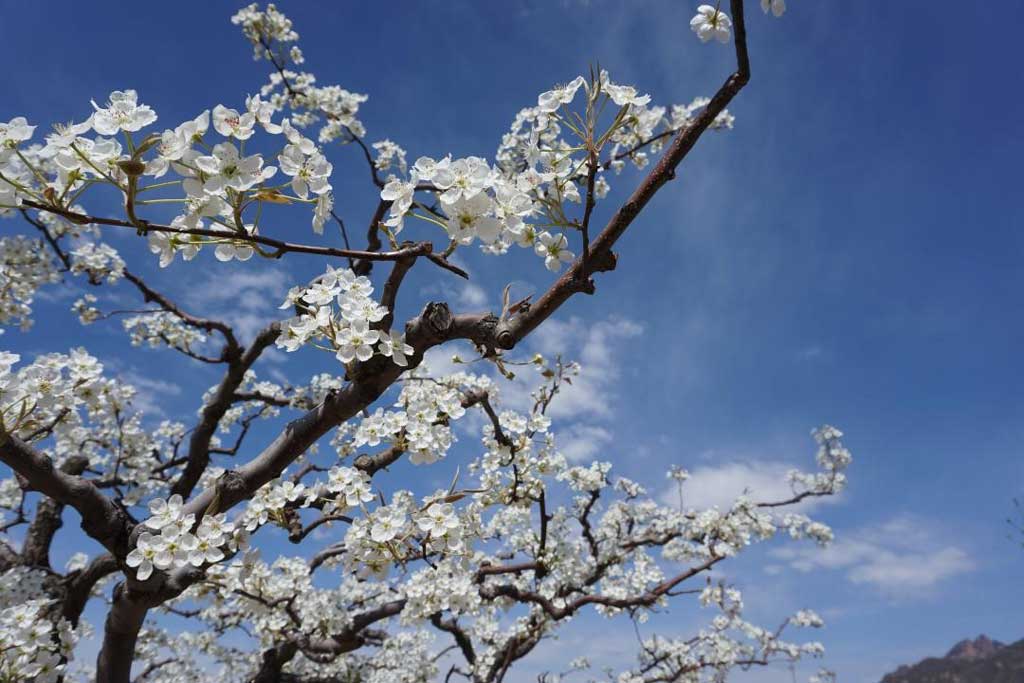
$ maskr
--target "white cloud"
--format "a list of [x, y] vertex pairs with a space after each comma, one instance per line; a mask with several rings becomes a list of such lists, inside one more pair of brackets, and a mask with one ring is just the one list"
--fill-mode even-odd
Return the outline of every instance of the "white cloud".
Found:
[[137, 391], [132, 401], [134, 407], [149, 416], [165, 417], [167, 413], [162, 404], [162, 400], [169, 396], [179, 396], [182, 392], [182, 388], [174, 383], [145, 376], [134, 370], [118, 372], [118, 377], [127, 384], [133, 386]]
[[272, 267], [257, 269], [248, 269], [223, 265], [208, 278], [206, 283], [190, 288], [188, 296], [189, 301], [201, 303], [239, 303], [246, 307], [256, 307], [270, 301], [276, 306], [281, 302], [273, 299], [273, 294], [280, 290], [287, 291], [289, 276], [284, 270]]
[[450, 303], [454, 311], [459, 312], [470, 310], [482, 310], [488, 308], [491, 298], [486, 289], [473, 282], [455, 278], [445, 278], [445, 279], [433, 282], [421, 288], [420, 292], [423, 297], [437, 297]]
[[480, 286], [471, 282], [465, 282], [464, 286], [459, 289], [457, 293], [457, 301], [461, 306], [469, 308], [480, 308], [485, 307], [488, 302], [488, 296], [485, 290]]
[[[690, 478], [683, 484], [683, 503], [685, 507], [703, 509], [717, 506], [722, 509], [730, 507], [737, 497], [745, 493], [758, 502], [768, 502], [785, 500], [792, 496], [793, 492], [786, 478], [787, 473], [795, 468], [787, 463], [772, 461], [733, 461], [717, 465], [701, 466], [690, 471]], [[809, 498], [793, 507], [793, 511], [805, 512], [828, 501], [835, 501], [835, 497]], [[661, 496], [661, 500], [667, 504], [677, 505], [679, 498], [678, 486], [673, 485]]]
[[[621, 363], [626, 354], [629, 340], [642, 333], [642, 327], [633, 321], [618, 316], [591, 323], [574, 316], [567, 321], [549, 320], [530, 337], [529, 351], [540, 352], [552, 362], [560, 354], [564, 362], [579, 361], [581, 368], [579, 376], [572, 378], [572, 384], [563, 384], [546, 414], [556, 420], [556, 434], [559, 450], [571, 462], [581, 462], [597, 457], [614, 439], [611, 408], [617, 397], [617, 384], [622, 375]], [[540, 386], [542, 379], [532, 366], [511, 368], [517, 376], [510, 382], [494, 373], [499, 395], [499, 407], [527, 412], [533, 407], [532, 393]], [[466, 361], [476, 356], [469, 345], [448, 346], [431, 348], [426, 352], [424, 361], [432, 376], [442, 376], [460, 371], [475, 372], [486, 371], [479, 365], [454, 364], [451, 359], [454, 354]], [[479, 424], [470, 424], [467, 431], [478, 428]]]
[[[552, 402], [547, 414], [552, 418], [611, 417], [611, 406], [616, 395], [616, 386], [621, 376], [621, 361], [627, 350], [628, 341], [642, 333], [643, 327], [627, 318], [612, 317], [596, 322], [585, 321], [573, 316], [568, 321], [550, 320], [534, 332], [529, 347], [552, 361], [559, 355], [565, 362], [578, 361], [581, 367], [579, 376], [572, 379], [572, 385], [562, 385], [557, 396]], [[538, 385], [537, 373], [521, 372], [515, 383], [501, 388], [508, 405], [522, 409], [532, 404], [530, 394]]]
[[462, 359], [467, 360], [474, 357], [466, 344], [449, 344], [441, 346], [432, 347], [425, 352], [420, 368], [428, 368], [430, 376], [437, 378], [461, 372], [470, 372], [479, 371], [479, 366], [475, 367], [453, 362], [453, 357], [458, 356]]
[[819, 345], [813, 344], [799, 349], [796, 353], [796, 358], [800, 361], [810, 361], [822, 359], [825, 354], [825, 349]]
[[222, 264], [204, 281], [197, 282], [187, 290], [185, 301], [191, 311], [200, 316], [226, 320], [243, 339], [250, 339], [271, 321], [287, 317], [289, 311], [279, 311], [278, 307], [292, 283], [292, 276], [282, 268], [266, 267], [255, 269]]
[[[530, 336], [529, 350], [541, 353], [552, 363], [558, 355], [564, 362], [579, 361], [580, 374], [562, 386], [545, 414], [556, 421], [555, 431], [560, 452], [571, 462], [581, 462], [597, 457], [615, 439], [612, 406], [617, 398], [617, 385], [622, 374], [621, 363], [627, 352], [629, 340], [642, 333], [642, 327], [633, 321], [618, 316], [592, 322], [573, 317], [567, 321], [549, 320]], [[532, 394], [541, 384], [541, 377], [531, 368], [514, 368], [516, 378], [509, 382], [497, 376], [501, 407], [527, 412], [533, 407]], [[434, 363], [428, 352], [428, 361], [434, 370]]]
[[556, 434], [559, 450], [569, 461], [574, 463], [588, 461], [595, 458], [605, 447], [613, 441], [613, 434], [608, 430], [600, 426], [577, 423], [563, 429], [557, 430]]
[[841, 535], [826, 549], [790, 546], [772, 551], [774, 557], [785, 562], [798, 571], [807, 572], [823, 569], [843, 572], [848, 581], [854, 584], [870, 586], [887, 595], [902, 597], [919, 597], [926, 595], [942, 581], [973, 570], [977, 563], [964, 549], [937, 538], [930, 527], [918, 519], [901, 516], [880, 525]]

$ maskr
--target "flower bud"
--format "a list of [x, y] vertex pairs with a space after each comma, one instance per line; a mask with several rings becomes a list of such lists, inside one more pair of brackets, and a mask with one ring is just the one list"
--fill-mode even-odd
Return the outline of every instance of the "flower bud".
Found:
[[128, 176], [136, 177], [142, 175], [145, 169], [145, 163], [134, 158], [132, 159], [117, 161], [117, 166]]

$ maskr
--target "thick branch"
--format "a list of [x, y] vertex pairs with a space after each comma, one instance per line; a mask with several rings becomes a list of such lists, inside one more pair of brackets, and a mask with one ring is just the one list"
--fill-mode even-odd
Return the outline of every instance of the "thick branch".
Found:
[[394, 320], [394, 312], [398, 293], [405, 276], [415, 263], [417, 257], [413, 254], [395, 262], [382, 290], [381, 305], [389, 311], [376, 326], [379, 329], [389, 331]]
[[[44, 496], [37, 505], [35, 515], [26, 535], [21, 554], [22, 562], [27, 565], [50, 569], [49, 552], [54, 536], [63, 524], [62, 517], [65, 504]], [[78, 476], [88, 467], [88, 459], [83, 456], [73, 456], [64, 462], [60, 468], [61, 473]]]
[[456, 619], [450, 619], [446, 620], [442, 619], [441, 613], [436, 613], [430, 616], [431, 623], [437, 628], [452, 635], [452, 636], [467, 662], [472, 665], [476, 662], [476, 656], [472, 643], [469, 637], [466, 633], [459, 625]]
[[245, 375], [266, 348], [276, 340], [280, 333], [279, 326], [275, 323], [262, 330], [250, 345], [238, 356], [230, 360], [227, 372], [208, 403], [204, 406], [199, 423], [193, 431], [189, 441], [188, 461], [184, 470], [172, 488], [171, 493], [189, 497], [209, 463], [210, 455], [210, 443], [224, 414], [231, 408], [235, 400], [235, 392], [244, 380]]
[[62, 616], [70, 622], [73, 626], [77, 626], [80, 618], [96, 584], [118, 570], [117, 562], [111, 554], [105, 554], [95, 558], [83, 569], [79, 572], [69, 575], [66, 586], [66, 593], [61, 608]]
[[293, 641], [288, 641], [268, 649], [263, 652], [260, 668], [251, 683], [280, 683], [283, 667], [298, 653], [298, 644]]
[[63, 505], [70, 505], [78, 511], [82, 518], [81, 526], [86, 533], [99, 542], [117, 557], [124, 557], [128, 551], [128, 536], [132, 525], [126, 514], [89, 481], [56, 468], [49, 457], [12, 435], [7, 435], [0, 443], [0, 460], [10, 467], [21, 479], [23, 488], [37, 491]]

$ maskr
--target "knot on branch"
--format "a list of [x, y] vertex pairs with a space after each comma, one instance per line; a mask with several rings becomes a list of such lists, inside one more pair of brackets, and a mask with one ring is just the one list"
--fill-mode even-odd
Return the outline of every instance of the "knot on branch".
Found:
[[117, 166], [128, 176], [136, 177], [142, 175], [145, 170], [145, 163], [134, 158], [130, 159], [124, 160], [117, 162]]
[[303, 532], [302, 521], [298, 513], [295, 509], [287, 508], [283, 510], [283, 517], [288, 533], [290, 542], [296, 543], [302, 540], [303, 536]]
[[459, 321], [459, 335], [473, 341], [486, 356], [494, 356], [497, 349], [510, 350], [515, 346], [517, 340], [514, 331], [515, 316], [502, 318], [490, 313], [480, 316], [473, 316]]
[[[230, 499], [234, 500], [240, 497], [245, 497], [248, 493], [247, 485], [244, 478], [239, 472], [232, 470], [227, 470], [218, 477], [216, 485], [216, 493], [220, 500]], [[218, 511], [214, 509], [207, 512], [214, 514]], [[211, 502], [211, 508], [215, 507]]]
[[507, 350], [513, 349], [516, 343], [516, 339], [514, 333], [508, 329], [506, 323], [500, 323], [495, 330], [495, 341], [497, 346], [502, 349]]
[[452, 331], [454, 323], [454, 318], [447, 304], [442, 302], [428, 302], [419, 315], [406, 324], [405, 330], [408, 343], [417, 349], [417, 354], [435, 344], [448, 339]]
[[430, 302], [425, 307], [421, 314], [420, 319], [427, 327], [431, 332], [440, 337], [446, 336], [451, 330], [453, 323], [453, 318], [450, 310], [447, 304], [442, 302]]
[[571, 281], [571, 291], [583, 293], [590, 295], [594, 294], [596, 290], [596, 287], [593, 279], [586, 275], [585, 277], [575, 278]]
[[[326, 392], [323, 404], [328, 405], [335, 401], [339, 394], [339, 390], [335, 388], [331, 388]], [[297, 422], [298, 420], [294, 421]]]
[[615, 270], [617, 263], [617, 254], [611, 251], [601, 251], [591, 254], [590, 269], [593, 272], [605, 272]]
[[61, 470], [67, 474], [76, 475], [81, 475], [89, 465], [89, 459], [85, 456], [79, 454], [68, 457], [61, 466]]

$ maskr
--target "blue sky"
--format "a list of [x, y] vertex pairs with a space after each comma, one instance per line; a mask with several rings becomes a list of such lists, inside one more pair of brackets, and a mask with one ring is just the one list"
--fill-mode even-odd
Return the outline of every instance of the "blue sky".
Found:
[[[1014, 496], [1024, 496], [1024, 393], [1020, 388], [1024, 277], [1019, 191], [1024, 81], [1014, 45], [1024, 4], [979, 3], [977, 21], [965, 21], [963, 3], [910, 0], [900, 3], [793, 1], [780, 21], [748, 8], [753, 80], [732, 105], [736, 130], [707, 136], [621, 244], [619, 270], [599, 278], [597, 296], [572, 301], [532, 347], [592, 361], [588, 389], [570, 397], [562, 415], [579, 448], [614, 462], [617, 472], [658, 487], [669, 462], [687, 466], [711, 502], [718, 487], [766, 482], [790, 465], [811, 466], [810, 428], [827, 421], [845, 429], [854, 458], [848, 493], [814, 510], [837, 530], [837, 545], [824, 556], [781, 544], [759, 550], [727, 572], [746, 591], [750, 614], [771, 624], [796, 607], [814, 606], [826, 617], [827, 662], [846, 681], [875, 682], [883, 672], [983, 632], [1007, 642], [1024, 637], [1019, 615], [1024, 553], [1005, 537]], [[308, 63], [321, 81], [371, 95], [360, 113], [372, 139], [391, 138], [416, 155], [475, 154], [490, 158], [514, 114], [555, 83], [569, 80], [595, 62], [665, 105], [711, 94], [732, 67], [732, 48], [700, 44], [686, 26], [697, 2], [577, 2], [319, 3], [279, 2], [295, 22]], [[229, 19], [236, 3], [17, 3], [3, 2], [0, 120], [23, 114], [36, 124], [81, 119], [113, 89], [135, 88], [168, 127], [218, 103], [236, 107], [263, 83], [265, 71]], [[2, 345], [29, 354], [85, 344], [126, 378], [151, 377], [143, 393], [156, 415], [189, 418], [214, 375], [157, 352], [130, 352], [115, 327], [77, 329], [63, 315], [73, 297], [52, 295], [39, 303], [40, 320], [32, 334], [6, 333]], [[322, 267], [309, 261], [255, 269], [223, 268], [206, 253], [195, 263], [158, 272], [151, 258], [143, 271], [187, 302], [249, 322], [270, 320], [285, 288]], [[489, 259], [470, 253], [471, 289], [426, 270], [410, 282], [406, 313], [438, 295], [471, 309], [496, 305], [503, 284], [543, 289], [549, 277], [533, 258]], [[338, 211], [354, 226], [363, 226], [376, 202], [355, 149], [334, 149]], [[585, 620], [568, 629], [564, 643], [593, 648], [602, 623]], [[296, 360], [299, 375], [330, 369], [331, 359], [308, 355]], [[304, 215], [280, 234], [312, 239]], [[667, 631], [688, 627], [689, 615], [659, 621]], [[140, 246], [121, 236], [113, 242], [129, 254]], [[636, 179], [629, 174], [611, 182], [622, 192]]]

